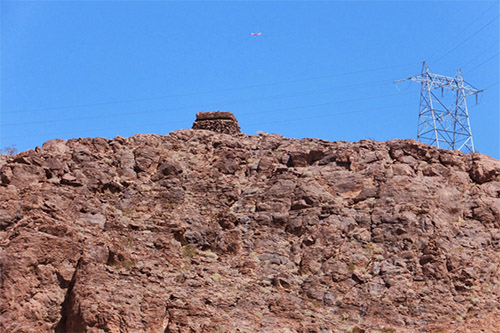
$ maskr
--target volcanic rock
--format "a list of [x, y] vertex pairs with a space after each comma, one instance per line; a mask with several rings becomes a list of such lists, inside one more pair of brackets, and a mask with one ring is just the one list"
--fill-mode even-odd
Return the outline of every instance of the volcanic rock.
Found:
[[194, 129], [179, 130], [166, 135], [137, 135], [129, 138], [53, 140], [36, 149], [3, 159], [0, 171], [0, 274], [2, 289], [0, 296], [0, 332], [479, 332], [500, 332], [500, 162], [485, 155], [442, 150], [411, 140], [336, 142], [314, 139], [288, 139], [276, 134], [244, 135], [233, 118], [218, 114], [198, 114]]

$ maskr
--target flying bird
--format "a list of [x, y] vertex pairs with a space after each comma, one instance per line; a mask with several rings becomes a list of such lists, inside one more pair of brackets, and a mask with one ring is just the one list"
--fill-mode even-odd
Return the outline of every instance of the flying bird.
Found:
[[252, 37], [253, 36], [256, 37], [256, 36], [260, 36], [263, 34], [260, 32], [258, 33], [250, 33]]

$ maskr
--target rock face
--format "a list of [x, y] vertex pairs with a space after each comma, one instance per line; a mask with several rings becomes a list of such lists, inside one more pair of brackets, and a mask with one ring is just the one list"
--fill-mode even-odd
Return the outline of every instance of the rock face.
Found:
[[[268, 134], [253, 136], [187, 129], [165, 135], [137, 135], [129, 138], [53, 140], [35, 149], [10, 157], [1, 168], [0, 205], [1, 284], [0, 303], [0, 332], [376, 332], [498, 332], [500, 285], [500, 162], [484, 155], [441, 150], [411, 140], [335, 142], [313, 139], [296, 140]], [[203, 114], [197, 119], [197, 128], [219, 129], [204, 124]]]
[[196, 114], [196, 119], [193, 124], [192, 129], [203, 129], [212, 131], [220, 133], [231, 134], [236, 134], [241, 133], [239, 125], [237, 120], [231, 112], [226, 112], [217, 111], [213, 112], [200, 112]]

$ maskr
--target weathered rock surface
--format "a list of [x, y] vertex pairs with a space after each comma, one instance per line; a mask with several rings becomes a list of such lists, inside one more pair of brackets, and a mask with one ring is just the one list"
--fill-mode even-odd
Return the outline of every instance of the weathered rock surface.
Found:
[[13, 156], [1, 166], [0, 207], [1, 282], [0, 307], [0, 332], [377, 332], [499, 332], [500, 260], [500, 162], [482, 154], [468, 155], [427, 146], [411, 140], [338, 142], [310, 139], [296, 140], [268, 134], [253, 136], [190, 129], [173, 132], [168, 135], [137, 135], [129, 138], [53, 140], [39, 148]]

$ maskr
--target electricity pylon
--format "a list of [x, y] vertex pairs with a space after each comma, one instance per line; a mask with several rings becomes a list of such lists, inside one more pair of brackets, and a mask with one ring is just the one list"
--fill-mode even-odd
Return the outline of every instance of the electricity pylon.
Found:
[[[469, 153], [475, 153], [467, 105], [465, 97], [475, 95], [477, 104], [478, 94], [483, 91], [475, 88], [464, 80], [460, 68], [454, 77], [445, 76], [432, 73], [426, 63], [423, 61], [422, 71], [420, 75], [413, 76], [406, 79], [395, 81], [395, 83], [410, 80], [421, 84], [420, 103], [417, 136], [417, 140], [421, 142], [436, 146], [440, 148], [460, 150]], [[437, 89], [441, 89], [441, 98], [436, 95]], [[445, 90], [451, 90], [451, 94], [445, 94]]]

